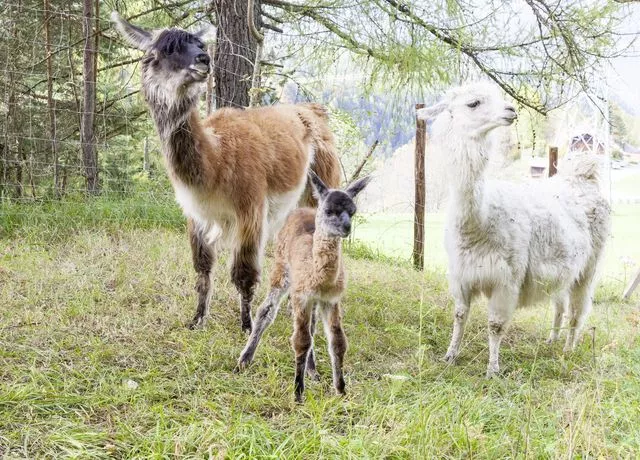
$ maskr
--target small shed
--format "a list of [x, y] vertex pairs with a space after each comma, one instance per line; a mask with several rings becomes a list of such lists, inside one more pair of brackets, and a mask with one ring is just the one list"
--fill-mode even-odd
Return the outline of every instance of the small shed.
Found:
[[532, 178], [540, 178], [546, 176], [546, 172], [548, 165], [548, 159], [541, 157], [532, 157], [530, 163], [530, 174]]

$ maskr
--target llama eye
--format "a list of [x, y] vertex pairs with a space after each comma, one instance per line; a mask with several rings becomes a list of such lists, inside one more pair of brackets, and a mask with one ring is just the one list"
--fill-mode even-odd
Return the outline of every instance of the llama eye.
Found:
[[470, 108], [475, 108], [480, 105], [480, 101], [478, 100], [477, 100], [473, 102], [466, 105]]

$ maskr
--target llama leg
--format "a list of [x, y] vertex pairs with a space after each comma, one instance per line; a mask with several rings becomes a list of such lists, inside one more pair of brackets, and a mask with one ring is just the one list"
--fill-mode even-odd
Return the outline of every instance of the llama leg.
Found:
[[329, 352], [331, 360], [333, 373], [333, 383], [337, 393], [342, 395], [346, 394], [345, 389], [345, 383], [343, 373], [343, 362], [345, 353], [347, 349], [347, 340], [342, 325], [342, 313], [339, 302], [331, 304], [323, 304], [322, 309], [323, 321], [325, 333], [327, 337]]
[[312, 338], [312, 342], [310, 350], [308, 356], [306, 369], [307, 375], [310, 379], [317, 381], [319, 380], [319, 373], [317, 372], [314, 348], [314, 340], [316, 329], [318, 309], [316, 305], [312, 309], [310, 328], [310, 333]]
[[499, 371], [499, 352], [501, 341], [508, 328], [517, 304], [518, 294], [506, 288], [495, 289], [489, 301], [488, 312], [489, 348], [489, 360], [487, 370], [486, 377], [490, 378], [498, 375]]
[[249, 220], [239, 219], [239, 237], [240, 241], [238, 247], [235, 251], [231, 271], [231, 277], [234, 284], [240, 295], [241, 327], [243, 332], [251, 332], [252, 327], [251, 312], [251, 305], [255, 292], [255, 288], [259, 280], [261, 268], [260, 265], [261, 251], [263, 251], [263, 238], [262, 231], [264, 227], [257, 223], [262, 223], [262, 216], [253, 216], [260, 218]]
[[276, 317], [278, 312], [281, 299], [286, 292], [286, 288], [277, 287], [273, 287], [264, 302], [257, 311], [252, 329], [246, 345], [241, 353], [237, 366], [235, 370], [240, 371], [247, 367], [252, 362], [257, 347], [265, 330], [272, 324]]
[[569, 300], [568, 294], [560, 298], [553, 299], [554, 313], [552, 327], [550, 335], [547, 341], [548, 345], [554, 342], [558, 339], [563, 317], [568, 306]]
[[195, 270], [197, 274], [196, 289], [198, 296], [198, 302], [195, 316], [189, 325], [189, 329], [194, 329], [200, 326], [203, 326], [209, 313], [210, 303], [212, 291], [211, 280], [211, 271], [216, 258], [216, 243], [208, 244], [205, 238], [204, 232], [189, 218], [188, 225], [188, 230], [192, 252], [193, 264]]
[[469, 291], [461, 286], [452, 291], [455, 303], [454, 320], [452, 336], [444, 361], [449, 363], [453, 363], [459, 354], [459, 350], [464, 332], [465, 325], [469, 315], [471, 297]]
[[292, 296], [291, 300], [293, 308], [294, 321], [294, 330], [291, 341], [295, 356], [296, 367], [295, 372], [295, 396], [296, 402], [302, 402], [302, 397], [304, 390], [304, 379], [309, 351], [311, 347], [312, 339], [310, 332], [311, 315], [313, 307], [313, 303], [305, 300], [297, 296]]
[[582, 328], [587, 317], [591, 310], [592, 304], [592, 294], [590, 286], [576, 285], [573, 289], [570, 295], [569, 309], [567, 323], [567, 337], [563, 351], [566, 353], [574, 350], [580, 338]]

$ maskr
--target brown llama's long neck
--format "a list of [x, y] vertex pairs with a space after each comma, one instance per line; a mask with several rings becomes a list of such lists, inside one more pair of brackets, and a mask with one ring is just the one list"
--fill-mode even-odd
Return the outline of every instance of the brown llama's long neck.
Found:
[[315, 276], [317, 277], [316, 282], [319, 285], [335, 283], [342, 270], [341, 238], [324, 235], [317, 227], [313, 237], [313, 246], [312, 251]]
[[201, 148], [202, 142], [198, 142], [198, 139], [204, 139], [204, 134], [200, 124], [200, 120], [197, 108], [198, 93], [191, 95], [187, 95], [173, 103], [169, 104], [164, 100], [154, 100], [147, 95], [147, 100], [150, 106], [155, 123], [162, 145], [162, 149], [167, 161], [167, 165], [171, 174], [187, 185], [202, 185], [204, 168]]

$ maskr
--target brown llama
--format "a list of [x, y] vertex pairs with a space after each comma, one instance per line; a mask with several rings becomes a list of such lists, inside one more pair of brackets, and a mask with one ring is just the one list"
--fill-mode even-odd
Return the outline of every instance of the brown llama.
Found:
[[309, 168], [313, 169], [328, 183], [336, 187], [339, 182], [339, 167], [325, 109], [317, 104], [284, 105], [250, 109], [222, 108], [202, 121], [197, 110], [202, 84], [210, 73], [210, 59], [200, 38], [201, 33], [192, 34], [175, 27], [151, 32], [126, 22], [114, 11], [112, 18], [119, 32], [132, 45], [145, 52], [142, 62], [142, 92], [152, 114], [161, 143], [167, 169], [177, 200], [187, 217], [194, 267], [198, 276], [196, 286], [198, 301], [196, 314], [189, 327], [203, 325], [208, 314], [212, 290], [211, 272], [219, 249], [223, 246], [232, 248], [231, 278], [240, 295], [241, 325], [243, 331], [251, 331], [251, 304], [261, 271], [261, 262], [266, 242], [280, 228], [286, 217], [297, 204], [305, 188]]
[[296, 362], [295, 379], [295, 401], [302, 402], [305, 370], [313, 380], [318, 378], [313, 347], [317, 312], [321, 315], [327, 337], [333, 372], [333, 384], [338, 394], [345, 394], [345, 384], [343, 376], [343, 361], [347, 346], [346, 338], [342, 325], [342, 309], [340, 303], [346, 284], [341, 247], [341, 239], [349, 235], [351, 228], [351, 220], [356, 211], [353, 199], [369, 183], [369, 176], [352, 183], [345, 191], [329, 189], [317, 175], [310, 171], [311, 182], [318, 201], [318, 209], [300, 208], [291, 213], [277, 238], [274, 266], [270, 277], [271, 289], [267, 297], [256, 313], [254, 327], [238, 362], [237, 371], [246, 368], [251, 362], [262, 335], [267, 327], [275, 320], [283, 296], [288, 293], [292, 306], [294, 330], [291, 340]]

